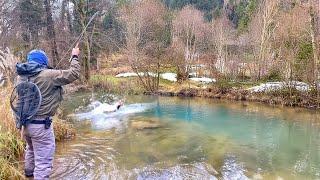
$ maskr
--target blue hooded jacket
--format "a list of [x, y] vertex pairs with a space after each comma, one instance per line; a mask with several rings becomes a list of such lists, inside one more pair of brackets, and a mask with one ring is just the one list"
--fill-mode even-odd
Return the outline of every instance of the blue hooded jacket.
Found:
[[31, 51], [30, 51], [27, 56], [27, 61], [30, 62], [35, 62], [42, 65], [47, 66], [48, 66], [49, 62], [48, 64], [48, 58], [45, 52], [41, 50], [35, 49]]
[[29, 76], [27, 77], [33, 76], [39, 73], [48, 67], [48, 59], [44, 51], [35, 49], [35, 50], [30, 51], [27, 56], [27, 63], [18, 63], [16, 66], [16, 70], [18, 75], [23, 76]]
[[47, 67], [40, 64], [32, 62], [29, 63], [20, 63], [16, 64], [16, 71], [19, 76], [29, 76], [27, 77], [33, 76], [39, 73]]

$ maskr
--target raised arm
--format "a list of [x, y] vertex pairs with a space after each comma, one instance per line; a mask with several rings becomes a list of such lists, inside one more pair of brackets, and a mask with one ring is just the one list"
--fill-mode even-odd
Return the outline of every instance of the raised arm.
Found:
[[76, 80], [80, 77], [80, 73], [81, 67], [77, 57], [73, 57], [71, 61], [71, 63], [69, 69], [65, 70], [51, 70], [50, 75], [51, 73], [52, 77], [51, 75], [53, 83], [55, 86], [61, 86], [69, 84]]
[[72, 58], [71, 63], [69, 69], [65, 70], [51, 70], [52, 80], [54, 85], [57, 86], [61, 86], [69, 84], [76, 80], [80, 77], [80, 72], [81, 68], [78, 57], [80, 53], [80, 51], [77, 44], [75, 48], [73, 48], [72, 53]]

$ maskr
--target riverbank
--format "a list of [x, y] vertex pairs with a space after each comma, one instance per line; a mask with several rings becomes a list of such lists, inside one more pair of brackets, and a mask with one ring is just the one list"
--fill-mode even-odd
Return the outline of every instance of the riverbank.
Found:
[[195, 89], [192, 88], [188, 89], [183, 89], [177, 92], [167, 91], [159, 91], [154, 93], [150, 92], [146, 92], [143, 94], [148, 95], [173, 96], [186, 97], [200, 97], [207, 98], [224, 99], [234, 101], [241, 101], [258, 102], [271, 105], [277, 105], [293, 107], [301, 107], [309, 109], [320, 109], [319, 104], [316, 93], [304, 93], [294, 90], [284, 90], [276, 92], [268, 92], [254, 93], [247, 90], [241, 89], [231, 89], [227, 90], [219, 88]]
[[[187, 81], [182, 83], [172, 82], [165, 80], [160, 80], [159, 90], [155, 92], [150, 92], [146, 91], [141, 87], [138, 79], [133, 77], [127, 78], [117, 78], [107, 75], [95, 75], [90, 82], [91, 85], [86, 88], [92, 88], [103, 90], [109, 93], [120, 94], [124, 95], [131, 94], [137, 95], [141, 94], [150, 95], [171, 96], [188, 97], [200, 97], [207, 98], [224, 99], [234, 101], [241, 101], [258, 102], [270, 105], [277, 105], [293, 107], [300, 107], [310, 109], [320, 109], [320, 101], [317, 92], [313, 90], [307, 91], [299, 91], [294, 88], [286, 88], [275, 90], [260, 92], [249, 91], [249, 88], [258, 85], [256, 82], [241, 82], [237, 83], [233, 82], [219, 82], [207, 84], [191, 81]], [[82, 87], [79, 89], [87, 89]]]

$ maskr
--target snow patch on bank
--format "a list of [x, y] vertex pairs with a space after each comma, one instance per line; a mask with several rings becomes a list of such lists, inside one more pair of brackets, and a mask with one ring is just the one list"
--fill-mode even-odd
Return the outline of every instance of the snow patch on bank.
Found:
[[115, 77], [120, 78], [135, 77], [139, 76], [137, 75], [141, 76], [145, 76], [150, 75], [148, 76], [156, 77], [156, 74], [151, 72], [149, 72], [145, 73], [141, 72], [137, 74], [138, 73], [128, 72], [126, 73], [121, 73], [115, 76]]
[[177, 74], [173, 73], [164, 73], [160, 75], [161, 78], [172, 82], [176, 82], [177, 80]]
[[[173, 82], [177, 82], [177, 74], [175, 73], [162, 73], [161, 75], [160, 73], [160, 78]], [[205, 83], [212, 83], [216, 82], [216, 79], [205, 77], [194, 77], [189, 79], [196, 82]], [[136, 77], [139, 75], [140, 76], [144, 76], [147, 74], [142, 72], [137, 74], [137, 73], [128, 72], [126, 73], [121, 73], [115, 76], [115, 77], [119, 78]], [[155, 77], [156, 77], [156, 74], [151, 72], [146, 73], [150, 76]]]
[[115, 77], [120, 78], [132, 77], [136, 77], [139, 75], [136, 73], [132, 73], [126, 72], [128, 73], [121, 73], [115, 76]]
[[216, 82], [216, 79], [206, 77], [203, 77], [199, 78], [189, 78], [190, 80], [203, 83], [212, 83]]
[[[148, 75], [152, 77], [156, 77], [157, 76], [156, 74], [151, 72], [145, 73], [141, 72], [137, 74], [137, 73], [128, 72], [126, 73], [121, 73], [115, 76], [115, 77], [119, 78], [136, 77], [139, 75], [140, 76], [146, 76]], [[160, 78], [174, 82], [178, 81], [177, 80], [177, 75], [174, 73], [162, 73], [161, 75], [160, 73]]]
[[310, 86], [306, 83], [297, 81], [292, 81], [288, 82], [271, 82], [260, 84], [259, 86], [255, 86], [248, 89], [249, 91], [254, 92], [259, 92], [276, 91], [281, 90], [285, 88], [294, 88], [299, 91], [303, 92], [308, 91], [310, 90]]

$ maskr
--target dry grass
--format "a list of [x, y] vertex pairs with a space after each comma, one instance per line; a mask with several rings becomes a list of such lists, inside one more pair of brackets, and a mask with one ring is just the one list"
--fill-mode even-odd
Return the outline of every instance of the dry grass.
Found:
[[199, 89], [199, 87], [200, 83], [189, 81], [185, 81], [181, 83], [173, 83], [169, 81], [163, 80], [161, 81], [160, 82], [160, 91], [170, 92], [177, 93], [178, 93], [183, 90], [188, 89]]
[[19, 168], [19, 158], [23, 155], [24, 149], [24, 142], [21, 140], [19, 132], [16, 129], [14, 118], [12, 113], [10, 109], [10, 105], [8, 95], [10, 92], [11, 88], [7, 88], [3, 89], [0, 89], [0, 96], [1, 100], [0, 109], [0, 179], [20, 179], [24, 177]]
[[[23, 156], [25, 144], [23, 140], [20, 137], [20, 133], [16, 128], [14, 118], [12, 112], [10, 108], [9, 96], [12, 88], [4, 88], [0, 89], [0, 150], [0, 179], [25, 179], [19, 161]], [[72, 125], [56, 117], [54, 119], [54, 128], [57, 142], [67, 138], [69, 139], [75, 136], [75, 131]]]
[[91, 84], [95, 87], [99, 87], [100, 89], [112, 94], [123, 94], [127, 95], [128, 94], [142, 94], [144, 90], [140, 84], [138, 78], [134, 77], [126, 78], [117, 78], [113, 76], [109, 75], [104, 75], [96, 74], [91, 76], [90, 83]]
[[55, 117], [53, 121], [53, 124], [55, 136], [56, 141], [60, 141], [62, 140], [69, 139], [73, 138], [76, 134], [75, 130], [72, 124], [69, 123], [64, 120], [61, 119], [57, 117]]

